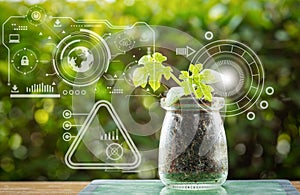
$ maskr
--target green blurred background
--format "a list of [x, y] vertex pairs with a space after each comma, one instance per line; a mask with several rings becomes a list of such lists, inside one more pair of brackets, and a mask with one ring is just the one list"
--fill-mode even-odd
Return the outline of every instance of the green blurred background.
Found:
[[[172, 27], [188, 33], [201, 41], [203, 33], [208, 30], [214, 32], [214, 40], [221, 39], [232, 39], [243, 42], [252, 48], [259, 56], [265, 69], [265, 86], [272, 86], [276, 91], [271, 97], [263, 93], [260, 99], [269, 101], [269, 108], [265, 110], [256, 109], [256, 118], [252, 121], [247, 120], [245, 114], [234, 117], [227, 118], [225, 122], [229, 153], [229, 179], [274, 178], [300, 179], [300, 88], [300, 31], [300, 2], [296, 0], [275, 0], [271, 1], [255, 0], [225, 0], [221, 1], [211, 0], [153, 0], [149, 1], [139, 0], [125, 0], [69, 1], [53, 0], [40, 2], [27, 0], [29, 1], [0, 1], [0, 19], [2, 24], [10, 15], [26, 15], [28, 8], [35, 3], [42, 7], [52, 16], [68, 16], [78, 19], [106, 19], [115, 25], [130, 25], [138, 21], [143, 21], [153, 25], [163, 25]], [[1, 44], [0, 51], [0, 175], [0, 180], [91, 180], [97, 178], [157, 178], [157, 170], [146, 171], [138, 174], [129, 174], [115, 173], [93, 170], [71, 170], [64, 163], [64, 155], [69, 145], [62, 140], [62, 110], [70, 107], [71, 97], [59, 100], [45, 99], [9, 99], [10, 89], [7, 85], [7, 51]], [[144, 138], [144, 144], [157, 144], [157, 138], [152, 142], [153, 138]]]

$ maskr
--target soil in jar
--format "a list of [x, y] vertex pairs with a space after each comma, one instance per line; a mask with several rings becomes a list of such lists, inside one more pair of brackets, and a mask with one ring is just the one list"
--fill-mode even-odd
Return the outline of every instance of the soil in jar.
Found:
[[[226, 170], [226, 163], [222, 159], [221, 152], [217, 150], [222, 150], [219, 145], [226, 147], [226, 143], [219, 143], [214, 141], [219, 144], [208, 144], [208, 148], [204, 145], [205, 139], [212, 140], [221, 139], [219, 134], [213, 133], [207, 131], [212, 131], [211, 127], [212, 123], [211, 115], [204, 110], [188, 111], [184, 114], [180, 111], [175, 110], [174, 113], [171, 124], [169, 127], [173, 129], [171, 134], [173, 142], [172, 141], [169, 150], [164, 158], [167, 163], [161, 164], [160, 174], [163, 174], [165, 178], [177, 182], [218, 182], [220, 178], [223, 178]], [[197, 124], [196, 132], [187, 147], [184, 138], [182, 139], [183, 134], [191, 128], [191, 124], [194, 124], [195, 116], [200, 119]], [[179, 154], [179, 155], [172, 151], [183, 151]], [[186, 147], [184, 151], [181, 147]], [[223, 155], [227, 155], [226, 151]]]

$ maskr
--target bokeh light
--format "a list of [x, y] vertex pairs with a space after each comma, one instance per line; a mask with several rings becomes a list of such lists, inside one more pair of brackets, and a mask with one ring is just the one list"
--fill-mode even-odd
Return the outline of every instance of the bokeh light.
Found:
[[[300, 179], [300, 111], [299, 85], [300, 71], [299, 57], [300, 45], [299, 2], [295, 0], [287, 1], [265, 1], [257, 0], [235, 1], [224, 0], [220, 1], [176, 0], [172, 1], [162, 0], [143, 1], [139, 0], [106, 0], [86, 1], [66, 0], [59, 1], [31, 0], [19, 1], [1, 1], [1, 9], [0, 18], [3, 23], [10, 15], [26, 15], [29, 7], [35, 3], [44, 8], [50, 16], [68, 16], [79, 20], [105, 19], [116, 25], [130, 25], [139, 21], [146, 22], [151, 25], [163, 25], [179, 29], [198, 39], [201, 43], [206, 44], [219, 39], [231, 39], [242, 42], [252, 48], [257, 54], [261, 60], [265, 70], [266, 88], [258, 102], [264, 100], [269, 103], [266, 109], [254, 108], [241, 115], [224, 119], [229, 151], [229, 179], [285, 178], [290, 179]], [[65, 120], [62, 116], [63, 110], [71, 110], [72, 96], [68, 93], [59, 99], [13, 99], [9, 97], [11, 87], [7, 85], [7, 50], [2, 46], [0, 58], [0, 180], [84, 180], [116, 178], [132, 179], [143, 178], [157, 178], [156, 165], [154, 161], [142, 167], [150, 171], [133, 174], [114, 173], [96, 170], [86, 171], [69, 169], [65, 164], [63, 158], [71, 142], [63, 141], [62, 136], [65, 131], [62, 126]], [[150, 120], [146, 110], [153, 107], [156, 97], [135, 98], [133, 102], [133, 117], [141, 123]], [[133, 137], [138, 146], [149, 148], [158, 143], [160, 133], [158, 130], [154, 135]], [[183, 67], [188, 65], [187, 61], [169, 51], [163, 50], [168, 56], [167, 64]], [[111, 96], [107, 94], [106, 83], [101, 78], [96, 87], [96, 99], [103, 99], [110, 100]], [[24, 81], [19, 83], [20, 87], [25, 86], [27, 82], [43, 82], [43, 75], [28, 75]], [[228, 85], [228, 89], [233, 89], [237, 70], [230, 71], [224, 80]], [[38, 51], [43, 59], [52, 58], [52, 46], [44, 45], [44, 49]], [[59, 90], [69, 92], [70, 88], [54, 76]], [[110, 66], [109, 70], [121, 73], [127, 61], [116, 66]], [[51, 63], [39, 65], [50, 74], [54, 72]], [[204, 34], [210, 30], [213, 34], [213, 40], [205, 39]], [[42, 27], [28, 32], [27, 36], [33, 39], [32, 35], [40, 31]], [[74, 136], [79, 132], [72, 128], [68, 131]], [[142, 54], [141, 50], [136, 56], [135, 60]], [[13, 79], [20, 76], [12, 74]], [[246, 115], [250, 115], [249, 121]]]
[[40, 109], [36, 111], [34, 115], [34, 117], [37, 123], [42, 124], [43, 124], [47, 123], [49, 119], [49, 115], [47, 111], [43, 109]]

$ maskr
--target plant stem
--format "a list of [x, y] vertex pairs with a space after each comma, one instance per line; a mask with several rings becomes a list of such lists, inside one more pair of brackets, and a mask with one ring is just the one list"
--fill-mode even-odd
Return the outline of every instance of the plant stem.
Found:
[[177, 77], [172, 73], [171, 72], [171, 77], [180, 87], [181, 85], [181, 83], [179, 79], [177, 79]]

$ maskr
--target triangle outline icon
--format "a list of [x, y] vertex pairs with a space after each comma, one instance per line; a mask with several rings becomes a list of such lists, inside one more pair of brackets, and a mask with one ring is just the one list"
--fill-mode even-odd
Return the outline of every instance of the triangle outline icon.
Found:
[[192, 55], [197, 51], [192, 48], [188, 46], [186, 46], [187, 52], [186, 56], [188, 57]]
[[[112, 169], [131, 170], [136, 168], [140, 165], [141, 161], [141, 156], [138, 150], [127, 131], [110, 102], [105, 100], [101, 100], [96, 102], [87, 117], [69, 148], [65, 155], [65, 162], [68, 167], [72, 169]], [[88, 131], [89, 127], [96, 116], [98, 112], [101, 107], [105, 107], [109, 112], [124, 139], [129, 147], [131, 152], [135, 158], [135, 161], [132, 163], [107, 163], [87, 162], [83, 163], [77, 162], [72, 162], [72, 158], [76, 150], [83, 138], [86, 132]]]

